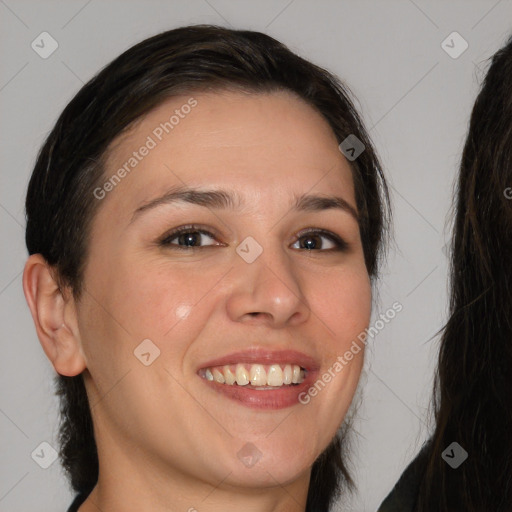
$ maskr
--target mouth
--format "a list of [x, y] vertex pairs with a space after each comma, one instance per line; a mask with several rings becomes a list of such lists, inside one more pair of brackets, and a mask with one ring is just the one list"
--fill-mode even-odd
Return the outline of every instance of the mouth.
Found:
[[244, 406], [261, 409], [279, 409], [296, 405], [299, 401], [299, 395], [311, 385], [318, 370], [318, 366], [314, 360], [304, 354], [293, 351], [264, 351], [255, 349], [248, 352], [242, 352], [230, 355], [207, 363], [200, 368], [196, 373], [211, 390], [235, 401]]
[[212, 381], [229, 386], [249, 386], [249, 389], [266, 390], [278, 389], [284, 386], [295, 386], [305, 381], [306, 369], [297, 364], [285, 364], [287, 365], [273, 364], [270, 365], [261, 363], [253, 364], [248, 364], [238, 363], [234, 365], [229, 365], [208, 367], [199, 371], [199, 376], [209, 381]]

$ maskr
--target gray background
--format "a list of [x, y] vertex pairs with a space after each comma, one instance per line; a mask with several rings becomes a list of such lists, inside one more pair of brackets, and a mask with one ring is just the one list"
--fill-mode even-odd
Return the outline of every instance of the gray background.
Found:
[[[1, 261], [0, 270], [1, 358], [0, 435], [1, 450], [0, 511], [35, 512], [66, 510], [72, 496], [57, 462], [43, 470], [30, 456], [43, 440], [56, 447], [57, 401], [51, 388], [54, 371], [40, 347], [22, 291], [21, 276], [26, 257], [24, 242], [24, 193], [38, 149], [66, 103], [94, 73], [131, 45], [160, 31], [187, 24], [210, 23], [264, 31], [286, 43], [293, 50], [338, 74], [352, 89], [385, 166], [392, 192], [396, 244], [383, 271], [375, 314], [386, 311], [395, 300], [403, 304], [403, 309], [370, 344], [361, 388], [362, 402], [355, 421], [354, 466], [359, 491], [339, 510], [374, 511], [429, 433], [428, 411], [439, 329], [446, 318], [447, 290], [446, 244], [450, 233], [449, 213], [453, 183], [472, 105], [489, 56], [505, 42], [512, 29], [512, 0], [490, 1], [422, 1], [418, 0], [330, 1], [281, 0], [271, 1], [196, 0], [190, 1], [26, 1], [0, 0], [0, 108], [1, 184], [0, 193]], [[31, 42], [45, 30], [60, 44], [56, 52], [44, 60], [31, 47]], [[455, 60], [440, 45], [453, 30], [459, 32], [470, 47]]]

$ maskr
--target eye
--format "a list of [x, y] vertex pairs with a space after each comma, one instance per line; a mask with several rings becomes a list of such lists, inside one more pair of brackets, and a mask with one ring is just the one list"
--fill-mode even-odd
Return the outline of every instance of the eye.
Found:
[[213, 234], [206, 230], [193, 225], [182, 226], [165, 235], [165, 237], [158, 243], [163, 246], [179, 249], [191, 249], [215, 245], [222, 245], [218, 243], [205, 243], [209, 239], [215, 241], [215, 237]]
[[[331, 232], [319, 229], [313, 229], [299, 235], [298, 239], [292, 247], [298, 249], [309, 251], [313, 250], [332, 251], [343, 251], [348, 248], [348, 244], [337, 235]], [[325, 244], [323, 240], [328, 240]], [[295, 246], [299, 243], [299, 247]]]

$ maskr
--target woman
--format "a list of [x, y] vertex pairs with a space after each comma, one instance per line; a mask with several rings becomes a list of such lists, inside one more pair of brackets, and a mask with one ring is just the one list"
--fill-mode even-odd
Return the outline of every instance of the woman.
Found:
[[[347, 467], [344, 419], [355, 394], [363, 362], [363, 349], [325, 385], [327, 372], [369, 323], [372, 291], [389, 214], [387, 190], [375, 152], [344, 88], [330, 73], [298, 57], [274, 39], [260, 33], [196, 25], [162, 33], [131, 47], [86, 84], [66, 107], [41, 150], [28, 188], [26, 241], [29, 254], [22, 283], [40, 341], [55, 369], [61, 404], [60, 456], [77, 496], [69, 511], [200, 510], [326, 511], [342, 489], [353, 486]], [[319, 380], [325, 387], [312, 393]]]
[[512, 149], [512, 37], [507, 44], [495, 54], [473, 109], [459, 172], [451, 265], [451, 315], [443, 331], [434, 397], [436, 427], [432, 437], [404, 473], [396, 486], [380, 507], [379, 512], [402, 511], [428, 512], [432, 511], [503, 512], [512, 510], [512, 410], [510, 398], [512, 387]]

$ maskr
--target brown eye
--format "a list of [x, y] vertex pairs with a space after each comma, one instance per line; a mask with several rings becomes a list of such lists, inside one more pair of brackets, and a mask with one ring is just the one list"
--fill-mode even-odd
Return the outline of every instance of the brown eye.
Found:
[[199, 248], [207, 246], [220, 245], [216, 243], [206, 243], [209, 239], [215, 242], [215, 237], [209, 232], [205, 230], [196, 228], [192, 226], [184, 226], [167, 234], [163, 240], [162, 239], [159, 245], [173, 248], [184, 249], [188, 249]]
[[[337, 251], [346, 250], [348, 247], [347, 243], [338, 236], [330, 232], [322, 230], [312, 230], [302, 234], [301, 233], [293, 247], [299, 249], [309, 251], [313, 250], [330, 251]], [[296, 247], [297, 243], [300, 246]]]

